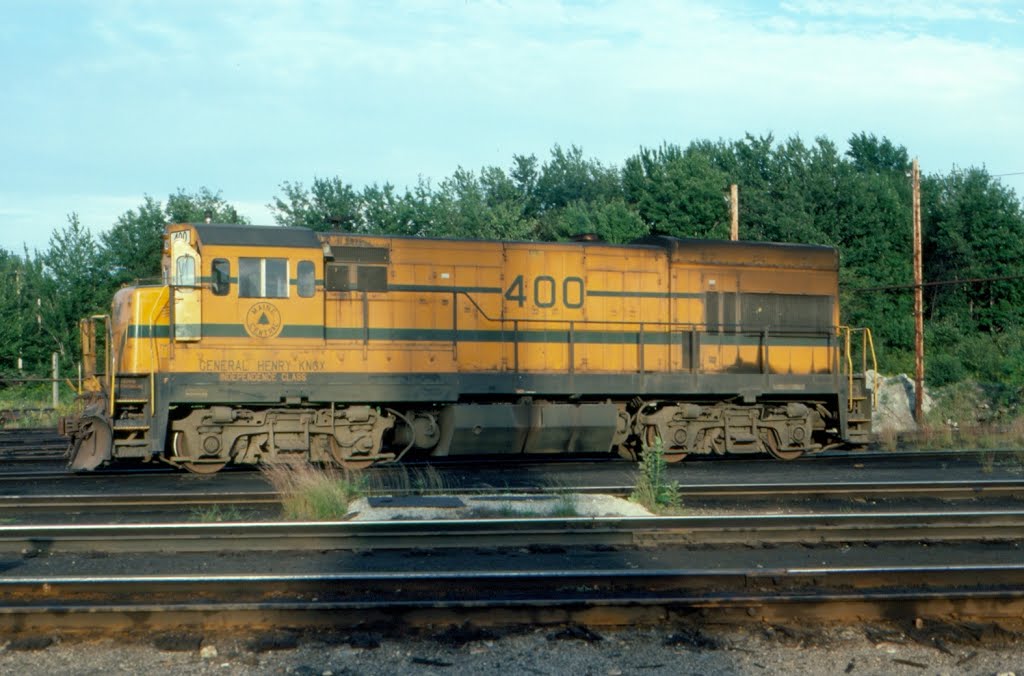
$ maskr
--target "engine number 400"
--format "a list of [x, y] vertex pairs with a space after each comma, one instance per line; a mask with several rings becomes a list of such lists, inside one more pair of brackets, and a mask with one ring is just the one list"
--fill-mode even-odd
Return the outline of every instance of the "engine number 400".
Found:
[[582, 308], [585, 294], [584, 280], [576, 276], [565, 277], [559, 285], [554, 277], [546, 275], [541, 275], [534, 278], [532, 282], [532, 295], [528, 296], [529, 286], [522, 275], [517, 275], [505, 292], [504, 297], [507, 301], [516, 302], [519, 307], [523, 307], [529, 299], [537, 308], [551, 308], [560, 302], [565, 308], [576, 309]]

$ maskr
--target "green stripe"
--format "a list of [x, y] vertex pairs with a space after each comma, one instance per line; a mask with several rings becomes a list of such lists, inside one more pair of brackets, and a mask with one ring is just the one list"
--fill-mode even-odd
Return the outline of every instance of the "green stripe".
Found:
[[168, 338], [170, 334], [169, 325], [129, 325], [127, 332], [129, 338], [147, 339], [152, 338]]
[[663, 292], [623, 291], [601, 290], [587, 290], [585, 294], [589, 297], [641, 298], [685, 299], [703, 299], [704, 293], [679, 292]]
[[469, 293], [502, 293], [502, 288], [498, 287], [474, 286], [458, 286], [403, 284], [392, 284], [388, 283], [388, 291], [430, 292], [445, 292], [450, 293], [454, 292]]
[[[316, 325], [285, 325], [277, 338], [288, 339], [298, 338], [317, 339], [326, 336], [327, 340], [358, 340], [408, 342], [513, 343], [540, 343], [569, 344], [570, 332], [566, 330], [465, 330], [410, 328], [335, 328]], [[682, 345], [689, 331], [656, 332], [577, 330], [571, 336], [573, 344], [639, 345], [641, 341], [647, 345]], [[759, 335], [700, 333], [700, 344], [707, 346], [736, 346], [755, 347], [763, 343]], [[825, 347], [836, 343], [827, 336], [785, 336], [769, 334], [767, 345], [771, 347]], [[243, 324], [202, 324], [203, 337], [234, 338], [249, 338]], [[131, 325], [128, 334], [130, 338], [167, 338], [170, 332], [166, 325], [152, 327]]]

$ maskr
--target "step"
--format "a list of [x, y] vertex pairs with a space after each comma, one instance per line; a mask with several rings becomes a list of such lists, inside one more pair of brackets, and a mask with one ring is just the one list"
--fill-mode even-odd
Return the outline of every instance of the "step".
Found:
[[145, 423], [126, 422], [120, 421], [114, 421], [113, 430], [118, 431], [145, 431], [150, 429], [149, 424]]
[[149, 447], [149, 439], [142, 438], [144, 439], [117, 439], [113, 442], [116, 447]]
[[116, 398], [115, 402], [119, 404], [148, 404], [150, 399], [146, 398]]

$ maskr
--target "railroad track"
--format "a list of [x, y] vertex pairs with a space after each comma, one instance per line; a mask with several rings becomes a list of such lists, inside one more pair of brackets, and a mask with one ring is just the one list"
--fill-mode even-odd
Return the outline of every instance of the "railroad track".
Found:
[[[620, 624], [663, 621], [696, 610], [769, 620], [785, 617], [923, 617], [938, 616], [1019, 618], [1024, 610], [1024, 566], [1015, 547], [1006, 546], [994, 560], [980, 560], [969, 544], [1023, 534], [1024, 512], [987, 512], [950, 514], [820, 515], [816, 517], [544, 520], [194, 525], [32, 528], [0, 528], [0, 559], [7, 570], [0, 580], [0, 627], [23, 630], [65, 628], [149, 629], [190, 624], [268, 624], [355, 626], [402, 622], [499, 622]], [[40, 573], [30, 568], [35, 561], [64, 557], [95, 570], [76, 575]], [[860, 563], [847, 561], [850, 538], [873, 542]], [[956, 543], [921, 560], [922, 549], [907, 538]], [[257, 571], [294, 567], [297, 562], [317, 570], [241, 573], [216, 568], [230, 564]], [[130, 558], [133, 551], [143, 559], [129, 559], [121, 574], [110, 574], [111, 553]], [[218, 557], [201, 559], [212, 569], [201, 574], [181, 572], [195, 567], [196, 553], [218, 552]], [[667, 533], [674, 533], [688, 544], [665, 542]], [[245, 552], [251, 558], [232, 563], [231, 554]], [[139, 574], [140, 562], [148, 562], [148, 574]], [[810, 563], [805, 544], [815, 543]], [[836, 538], [843, 547], [823, 545]], [[660, 547], [651, 550], [653, 534]]]
[[[801, 499], [875, 500], [905, 498], [925, 498], [939, 500], [982, 498], [1024, 499], [1024, 479], [865, 482], [725, 483], [679, 484], [679, 494], [683, 504], [690, 507], [727, 502], [735, 508], [749, 503]], [[122, 515], [132, 512], [177, 511], [207, 507], [263, 508], [280, 504], [280, 496], [262, 484], [240, 490], [222, 490], [208, 483], [197, 483], [193, 486], [163, 491], [135, 491], [113, 492], [105, 484], [100, 492], [54, 492], [36, 495], [19, 493], [0, 495], [0, 514], [15, 515], [37, 512], [115, 512]], [[509, 487], [508, 492], [542, 495], [573, 493], [610, 495], [628, 498], [634, 486], [622, 484], [597, 486], [535, 486]], [[369, 496], [443, 495], [466, 499], [496, 495], [492, 487], [469, 487], [428, 491], [417, 489], [381, 487], [367, 492]]]
[[462, 548], [471, 540], [473, 547], [524, 547], [538, 545], [618, 547], [673, 545], [734, 545], [795, 543], [806, 544], [869, 542], [972, 541], [1014, 541], [1024, 539], [1024, 509], [1001, 509], [872, 513], [835, 513], [768, 515], [754, 514], [701, 516], [568, 518], [470, 519], [404, 521], [270, 522], [71, 525], [0, 525], [0, 553], [14, 554], [36, 550], [51, 553], [82, 552], [117, 554], [132, 552], [219, 552], [387, 549]]
[[56, 462], [64, 459], [68, 446], [68, 439], [57, 434], [56, 430], [48, 428], [29, 428], [27, 429], [6, 429], [0, 430], [0, 463], [20, 462]]

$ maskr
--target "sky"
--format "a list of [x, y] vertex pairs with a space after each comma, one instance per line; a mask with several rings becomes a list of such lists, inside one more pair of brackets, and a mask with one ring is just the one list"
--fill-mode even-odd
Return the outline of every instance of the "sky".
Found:
[[547, 159], [554, 144], [581, 146], [585, 156], [617, 167], [642, 147], [773, 134], [776, 139], [828, 137], [844, 149], [851, 134], [867, 131], [906, 147], [927, 175], [980, 165], [1024, 197], [1024, 0], [872, 0], [843, 2], [820, 0], [578, 0], [230, 1], [0, 0], [0, 249], [41, 251], [73, 211], [97, 235], [149, 196], [162, 201], [178, 191], [216, 190], [254, 223], [273, 224], [270, 204], [284, 181], [310, 184], [315, 177], [339, 177], [356, 187], [387, 181], [403, 189], [423, 177], [437, 183], [461, 167], [510, 166], [515, 153]]

